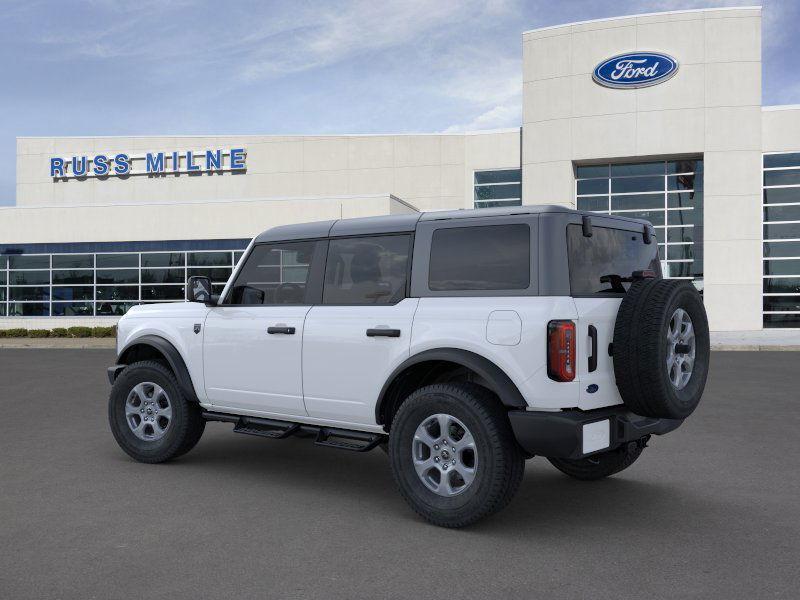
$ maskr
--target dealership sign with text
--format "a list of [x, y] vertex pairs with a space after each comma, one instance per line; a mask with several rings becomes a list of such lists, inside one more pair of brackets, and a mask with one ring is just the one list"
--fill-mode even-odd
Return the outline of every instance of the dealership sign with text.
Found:
[[640, 88], [654, 85], [664, 82], [676, 74], [678, 69], [678, 61], [666, 54], [654, 52], [634, 52], [619, 55], [609, 58], [595, 67], [593, 74], [594, 81], [602, 86], [621, 89], [628, 88]]
[[196, 151], [149, 152], [139, 155], [133, 155], [123, 152], [111, 154], [97, 154], [93, 156], [84, 155], [67, 157], [50, 157], [50, 177], [57, 179], [74, 179], [109, 177], [122, 177], [134, 175], [154, 175], [235, 172], [242, 172], [246, 170], [246, 148], [232, 148], [228, 150], [219, 149]]

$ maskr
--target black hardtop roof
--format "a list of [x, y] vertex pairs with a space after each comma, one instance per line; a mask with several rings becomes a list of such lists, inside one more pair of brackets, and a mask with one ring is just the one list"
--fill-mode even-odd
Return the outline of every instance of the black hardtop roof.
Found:
[[278, 226], [267, 230], [256, 237], [255, 243], [329, 237], [340, 237], [375, 234], [413, 232], [420, 221], [431, 221], [551, 213], [566, 213], [616, 219], [644, 224], [645, 221], [613, 215], [608, 215], [575, 210], [559, 205], [524, 205], [497, 208], [438, 211], [321, 221]]

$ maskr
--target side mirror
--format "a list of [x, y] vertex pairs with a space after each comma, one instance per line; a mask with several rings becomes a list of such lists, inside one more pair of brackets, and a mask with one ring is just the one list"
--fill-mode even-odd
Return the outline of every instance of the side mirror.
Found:
[[207, 304], [212, 302], [212, 286], [210, 278], [203, 276], [190, 276], [186, 287], [187, 301], [192, 302], [201, 302]]

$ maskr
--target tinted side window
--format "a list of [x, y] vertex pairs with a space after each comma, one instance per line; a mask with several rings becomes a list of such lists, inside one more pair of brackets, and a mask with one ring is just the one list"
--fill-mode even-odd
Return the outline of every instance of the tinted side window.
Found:
[[511, 225], [479, 226], [437, 229], [432, 237], [429, 273], [429, 289], [433, 291], [472, 290], [523, 290], [530, 286], [530, 227], [524, 223]]
[[[573, 295], [580, 295], [621, 292], [612, 280], [601, 282], [601, 277], [609, 275], [617, 275], [622, 278], [630, 278], [634, 271], [643, 270], [653, 270], [659, 277], [661, 273], [655, 241], [649, 245], [644, 244], [643, 233], [594, 226], [591, 237], [584, 237], [581, 225], [576, 224], [567, 226], [567, 241], [571, 291]], [[630, 282], [623, 282], [622, 287], [627, 290], [630, 286]]]
[[306, 294], [311, 264], [317, 242], [290, 242], [284, 243], [267, 244], [256, 246], [247, 258], [232, 287], [229, 304], [248, 305], [271, 304], [306, 304]]
[[323, 304], [394, 304], [405, 297], [405, 293], [410, 245], [410, 235], [394, 235], [330, 240], [323, 292]]

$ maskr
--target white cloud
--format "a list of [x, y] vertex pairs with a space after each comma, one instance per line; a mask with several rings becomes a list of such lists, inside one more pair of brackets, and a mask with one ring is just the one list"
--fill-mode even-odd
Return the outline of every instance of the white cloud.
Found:
[[496, 37], [483, 34], [482, 29], [498, 23], [501, 18], [517, 18], [519, 7], [503, 0], [497, 0], [488, 4], [443, 2], [431, 3], [426, 0], [417, 0], [410, 2], [373, 3], [357, 2], [337, 11], [326, 10], [316, 15], [313, 22], [303, 15], [293, 22], [295, 27], [289, 35], [279, 34], [247, 40], [254, 48], [239, 72], [240, 79], [249, 84], [341, 63], [363, 56], [373, 56], [387, 66], [393, 64], [392, 50], [402, 51], [402, 62], [397, 67], [403, 80], [403, 92], [421, 94], [445, 105], [454, 105], [454, 114], [461, 114], [463, 123], [450, 126], [448, 130], [497, 128], [520, 125], [521, 119], [521, 53], [518, 44], [499, 44]]
[[443, 97], [448, 105], [453, 105], [452, 117], [453, 121], [445, 130], [450, 132], [492, 128], [518, 127], [521, 123], [522, 90], [522, 59], [520, 49], [516, 44], [498, 48], [492, 47], [491, 43], [474, 43], [470, 39], [450, 47], [447, 56], [437, 56], [435, 69], [428, 79], [426, 89], [430, 95]]
[[72, 19], [67, 26], [63, 14], [53, 10], [48, 16], [54, 23], [48, 27], [46, 22], [41, 24], [34, 41], [40, 45], [55, 49], [45, 57], [52, 61], [67, 62], [84, 57], [102, 59], [112, 59], [116, 57], [164, 57], [167, 50], [178, 51], [179, 56], [189, 49], [179, 47], [185, 37], [170, 30], [179, 30], [179, 21], [186, 7], [186, 0], [174, 0], [167, 2], [156, 0], [140, 0], [133, 5], [113, 0], [94, 0], [78, 10], [71, 6], [66, 9], [73, 11]]
[[449, 126], [442, 132], [447, 133], [454, 133], [485, 130], [500, 129], [518, 126], [521, 124], [521, 112], [519, 103], [515, 103], [508, 105], [498, 105], [480, 114], [469, 122]]
[[[33, 60], [71, 66], [82, 59], [147, 75], [146, 89], [160, 84], [168, 88], [183, 84], [196, 96], [211, 97], [236, 90], [265, 94], [275, 80], [291, 80], [294, 89], [310, 97], [331, 92], [318, 89], [317, 73], [326, 68], [331, 77], [326, 86], [356, 78], [377, 102], [384, 102], [396, 92], [413, 100], [417, 108], [408, 110], [408, 124], [390, 123], [380, 128], [399, 129], [433, 121], [430, 128], [463, 129], [516, 126], [521, 122], [521, 31], [537, 26], [603, 16], [727, 5], [749, 5], [759, 0], [669, 0], [550, 2], [546, 0], [437, 0], [374, 0], [298, 2], [290, 0], [248, 3], [146, 0], [133, 4], [110, 0], [94, 0], [85, 4], [55, 4], [28, 0], [12, 3], [0, 19], [12, 19], [6, 29], [12, 43], [37, 42], [41, 50], [27, 55]], [[789, 24], [798, 7], [796, 0], [765, 0], [764, 33], [765, 56], [774, 48], [790, 44], [793, 32]], [[426, 122], [416, 117], [435, 105], [429, 112], [444, 116]], [[9, 16], [24, 11], [25, 19]], [[358, 119], [370, 111], [362, 106]], [[390, 113], [403, 120], [400, 110]]]
[[254, 47], [240, 73], [243, 80], [250, 81], [304, 71], [337, 63], [358, 55], [410, 44], [428, 34], [434, 35], [471, 11], [471, 6], [452, 1], [430, 2], [425, 0], [374, 2], [361, 0], [342, 6], [298, 14], [292, 21], [291, 28], [252, 41]]

